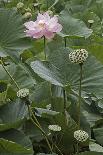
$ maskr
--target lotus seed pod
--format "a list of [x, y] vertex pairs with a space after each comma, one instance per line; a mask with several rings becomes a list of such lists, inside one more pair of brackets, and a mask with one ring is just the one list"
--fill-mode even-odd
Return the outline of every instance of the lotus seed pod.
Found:
[[24, 19], [28, 19], [32, 17], [32, 14], [29, 12], [27, 12], [23, 15]]
[[48, 126], [49, 130], [57, 132], [57, 131], [61, 131], [61, 127], [58, 125], [50, 125]]
[[75, 51], [70, 53], [69, 56], [70, 61], [73, 63], [81, 64], [81, 63], [85, 62], [88, 56], [88, 52], [84, 49], [79, 49], [75, 50]]
[[74, 137], [77, 141], [81, 142], [85, 142], [89, 137], [88, 133], [82, 130], [78, 130], [74, 132]]
[[25, 88], [21, 89], [17, 92], [17, 97], [22, 98], [27, 97], [29, 94], [29, 89]]
[[17, 7], [16, 5], [17, 9], [22, 9], [24, 7], [24, 3], [21, 2], [17, 3]]

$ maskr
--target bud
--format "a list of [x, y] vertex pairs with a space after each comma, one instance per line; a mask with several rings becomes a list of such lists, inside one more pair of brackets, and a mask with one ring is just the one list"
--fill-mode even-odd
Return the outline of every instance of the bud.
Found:
[[88, 20], [89, 25], [90, 24], [93, 24], [94, 22], [94, 20]]
[[17, 9], [22, 9], [24, 7], [24, 3], [21, 2], [17, 3], [17, 7], [16, 5]]
[[77, 141], [81, 142], [85, 142], [89, 137], [88, 133], [82, 130], [78, 130], [74, 132], [74, 137]]
[[61, 127], [58, 125], [50, 125], [48, 126], [49, 130], [55, 131], [56, 132], [57, 131], [61, 131]]
[[46, 12], [51, 16], [53, 16], [53, 11], [49, 10]]
[[24, 19], [28, 19], [32, 17], [32, 14], [29, 12], [27, 12], [23, 15]]
[[21, 89], [17, 92], [17, 97], [22, 98], [27, 97], [29, 94], [29, 89], [25, 88]]
[[84, 49], [79, 49], [75, 50], [75, 51], [70, 53], [69, 56], [70, 61], [73, 63], [81, 64], [81, 63], [85, 62], [88, 56], [88, 52]]
[[29, 8], [26, 8], [25, 10], [26, 12], [30, 12], [33, 11]]
[[34, 3], [33, 6], [35, 7], [37, 7], [42, 4], [40, 3]]

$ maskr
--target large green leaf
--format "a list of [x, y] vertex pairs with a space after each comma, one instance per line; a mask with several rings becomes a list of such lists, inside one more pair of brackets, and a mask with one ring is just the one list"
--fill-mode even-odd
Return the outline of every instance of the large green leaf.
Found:
[[90, 142], [89, 147], [90, 151], [101, 152], [103, 152], [103, 147], [98, 144], [94, 143], [95, 142]]
[[[27, 136], [28, 136], [33, 140], [37, 142], [39, 142], [43, 140], [44, 139], [45, 139], [44, 135], [42, 133], [38, 128], [39, 127], [37, 127], [29, 120], [27, 121], [26, 121], [25, 125], [25, 129], [24, 129]], [[49, 132], [48, 126], [50, 123], [50, 121], [46, 118], [38, 117], [36, 118], [40, 121], [39, 122], [41, 125], [46, 134], [50, 133]], [[44, 146], [47, 147], [49, 146]]]
[[[36, 82], [34, 78], [32, 76], [30, 72], [26, 67], [24, 64], [20, 63], [17, 65], [13, 64], [15, 63], [11, 63], [7, 66], [4, 67], [9, 71], [9, 72], [14, 79], [15, 79], [18, 84], [20, 88], [24, 88], [26, 87], [30, 88], [33, 87]], [[15, 86], [11, 79], [10, 78], [1, 65], [0, 66], [0, 73], [1, 77], [0, 75], [0, 80], [5, 80], [10, 84], [11, 82], [11, 85]]]
[[55, 85], [62, 86], [63, 86], [61, 82], [60, 74], [57, 68], [48, 62], [45, 62], [35, 61], [31, 63], [31, 67], [34, 71], [36, 73], [42, 78], [50, 82]]
[[91, 152], [93, 151], [89, 152], [90, 151], [86, 152], [83, 152], [75, 155], [103, 155], [103, 153], [97, 152]]
[[38, 104], [39, 103], [43, 101], [44, 100], [46, 100], [50, 98], [51, 97], [50, 84], [47, 82], [43, 82], [41, 83], [36, 85], [35, 88], [35, 93], [34, 91], [31, 95], [31, 100], [37, 102], [35, 103], [38, 103], [36, 104], [40, 106], [42, 104]]
[[55, 153], [50, 154], [40, 153], [36, 154], [39, 155], [58, 155]]
[[[79, 88], [80, 68], [79, 65], [71, 63], [69, 59], [69, 54], [72, 50], [71, 49], [59, 48], [58, 47], [56, 48], [52, 42], [49, 47], [49, 57], [48, 55], [49, 62], [34, 61], [31, 65], [35, 73], [37, 73], [39, 76], [55, 85], [62, 86], [69, 85], [71, 88], [72, 89], [77, 91]], [[99, 62], [96, 59], [96, 58], [90, 55], [89, 56], [86, 62], [84, 63], [83, 68], [83, 75], [82, 86], [82, 90], [87, 92], [89, 93], [93, 93], [98, 96], [101, 97], [102, 97], [103, 93], [103, 65]], [[55, 49], [52, 48], [55, 47]]]
[[95, 138], [97, 142], [101, 145], [103, 145], [103, 127], [99, 128], [93, 129]]
[[55, 116], [54, 123], [55, 124], [59, 124], [57, 125], [61, 126], [61, 130], [60, 134], [58, 133], [59, 136], [58, 137], [57, 144], [60, 139], [60, 143], [58, 144], [59, 148], [61, 148], [62, 151], [66, 153], [69, 153], [73, 151], [73, 145], [75, 141], [74, 136], [74, 131], [78, 130], [77, 129], [77, 126], [75, 122], [67, 112], [66, 111], [66, 116], [65, 118], [64, 114], [61, 113]]
[[31, 149], [27, 149], [19, 144], [16, 143], [11, 141], [5, 140], [7, 139], [0, 138], [0, 154], [3, 155], [12, 155], [10, 154], [15, 155], [33, 155], [33, 153]]
[[19, 127], [22, 123], [24, 119], [27, 115], [28, 111], [27, 113], [27, 108], [24, 103], [23, 103], [19, 100], [15, 101], [17, 102], [12, 102], [5, 105], [0, 108], [0, 131], [6, 130], [11, 128], [15, 128]]
[[88, 51], [91, 52], [95, 57], [96, 55], [96, 57], [99, 61], [103, 63], [103, 45], [101, 44], [103, 41], [103, 39], [101, 39], [101, 43], [99, 44], [96, 43], [92, 45], [87, 47]]
[[49, 115], [54, 116], [60, 113], [52, 110], [41, 108], [35, 108], [36, 110], [36, 112], [38, 116], [42, 116], [42, 117], [46, 115]]
[[85, 22], [83, 22], [78, 19], [73, 18], [69, 13], [67, 10], [63, 11], [62, 11], [60, 15], [60, 19], [59, 17], [61, 23], [63, 27], [63, 29], [61, 33], [59, 34], [64, 37], [69, 37], [73, 38], [78, 37], [83, 37], [87, 38], [91, 35], [92, 31], [91, 29], [88, 29], [84, 23]]
[[11, 129], [6, 131], [0, 132], [0, 138], [6, 139], [6, 140], [14, 142], [21, 145], [22, 146], [28, 149], [32, 149], [32, 144], [29, 138], [22, 132], [18, 130], [14, 129]]
[[[50, 63], [51, 63], [57, 68], [64, 78], [63, 80], [65, 84], [67, 84], [69, 83], [72, 89], [77, 90], [78, 90], [80, 73], [80, 69], [79, 65], [71, 63], [69, 59], [69, 53], [73, 50], [69, 49], [55, 47], [57, 48], [53, 50], [53, 44], [50, 44], [49, 48], [50, 52], [49, 57], [48, 56]], [[84, 64], [83, 67], [82, 90], [83, 90], [89, 93], [95, 93], [97, 95], [102, 96], [103, 94], [102, 95], [103, 84], [102, 86], [103, 80], [103, 66], [100, 62], [96, 60], [97, 59], [89, 54], [89, 56], [87, 60]]]
[[0, 24], [1, 22], [0, 27], [0, 55], [4, 54], [8, 54], [7, 55], [11, 53], [12, 54], [15, 50], [15, 52], [18, 51], [23, 50], [29, 48], [30, 48], [31, 44], [30, 46], [30, 41], [27, 39], [25, 39], [24, 28], [22, 20], [22, 17], [19, 15], [18, 15], [16, 11], [12, 9], [11, 10], [7, 9], [9, 10], [4, 9], [0, 9]]

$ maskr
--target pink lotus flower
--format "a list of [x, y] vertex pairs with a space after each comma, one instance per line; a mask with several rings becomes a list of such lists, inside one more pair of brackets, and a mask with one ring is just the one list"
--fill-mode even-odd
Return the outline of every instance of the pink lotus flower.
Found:
[[26, 32], [26, 36], [33, 37], [33, 38], [37, 38], [37, 39], [42, 37], [45, 36], [45, 38], [50, 39], [54, 37], [55, 33], [60, 32], [62, 29], [62, 25], [58, 23], [58, 17], [56, 16], [50, 17], [48, 13], [47, 12], [43, 14], [41, 14], [39, 13], [37, 17], [37, 20], [35, 22], [31, 21], [27, 22], [24, 24], [27, 29], [25, 32]]

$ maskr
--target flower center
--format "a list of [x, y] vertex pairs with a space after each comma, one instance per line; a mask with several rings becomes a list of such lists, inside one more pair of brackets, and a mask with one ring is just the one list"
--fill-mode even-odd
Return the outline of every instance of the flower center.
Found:
[[44, 20], [40, 20], [38, 24], [39, 28], [43, 29], [45, 27], [45, 23]]

